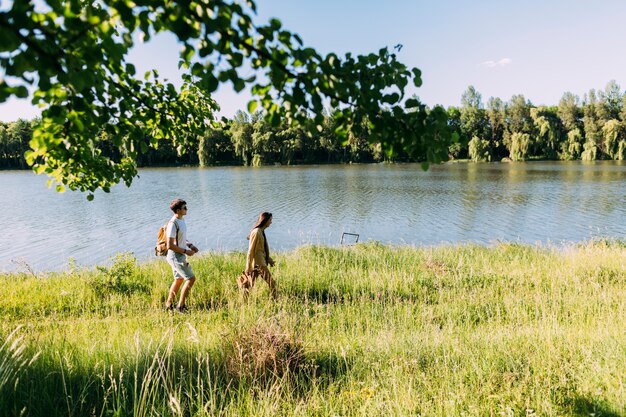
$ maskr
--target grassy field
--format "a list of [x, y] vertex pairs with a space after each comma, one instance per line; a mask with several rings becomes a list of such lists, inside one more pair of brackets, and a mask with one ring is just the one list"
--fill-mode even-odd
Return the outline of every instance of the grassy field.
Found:
[[129, 255], [120, 255], [108, 266], [90, 270], [71, 267], [67, 272], [37, 276], [28, 272], [1, 275], [0, 333], [0, 416], [539, 416], [626, 416], [626, 244], [619, 242], [592, 242], [563, 248], [502, 244], [412, 248], [368, 244], [345, 248], [304, 247], [276, 256], [278, 262], [273, 271], [279, 285], [279, 299], [271, 302], [265, 282], [259, 282], [247, 302], [240, 298], [235, 282], [244, 265], [244, 254], [209, 254], [191, 259], [199, 279], [190, 297], [191, 314], [165, 313], [162, 308], [170, 282], [170, 270], [163, 259], [140, 265]]

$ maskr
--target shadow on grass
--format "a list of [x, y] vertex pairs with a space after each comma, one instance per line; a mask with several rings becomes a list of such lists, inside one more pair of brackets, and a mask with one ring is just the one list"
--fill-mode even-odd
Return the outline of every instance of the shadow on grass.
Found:
[[44, 417], [100, 415], [137, 415], [137, 410], [150, 410], [151, 415], [172, 415], [172, 398], [176, 398], [183, 415], [190, 416], [205, 412], [208, 404], [212, 414], [219, 414], [237, 404], [247, 403], [246, 397], [272, 391], [275, 396], [277, 387], [281, 398], [306, 398], [313, 386], [317, 388], [339, 383], [355, 361], [351, 358], [327, 352], [307, 353], [304, 364], [286, 375], [267, 373], [260, 375], [235, 375], [229, 370], [222, 350], [203, 352], [186, 349], [175, 348], [161, 354], [157, 352], [142, 352], [141, 357], [121, 363], [98, 362], [87, 364], [77, 360], [68, 359], [68, 355], [51, 352], [21, 372], [18, 383], [13, 386], [5, 386], [0, 392], [0, 416]]
[[572, 416], [577, 417], [587, 417], [591, 416], [598, 417], [626, 417], [626, 410], [616, 411], [609, 406], [606, 402], [584, 396], [576, 396], [570, 399], [569, 403], [571, 407]]
[[322, 304], [336, 304], [353, 302], [358, 301], [388, 303], [417, 302], [427, 304], [437, 304], [438, 294], [437, 290], [419, 288], [419, 289], [386, 290], [374, 291], [368, 288], [309, 287], [289, 288], [288, 296], [306, 302], [312, 302]]

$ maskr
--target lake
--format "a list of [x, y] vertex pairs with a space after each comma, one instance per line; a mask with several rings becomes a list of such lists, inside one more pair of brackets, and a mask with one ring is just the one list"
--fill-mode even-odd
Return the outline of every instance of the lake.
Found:
[[189, 239], [203, 251], [244, 251], [247, 247], [246, 235], [261, 211], [272, 211], [275, 220], [266, 233], [273, 250], [286, 250], [305, 244], [339, 245], [343, 232], [360, 234], [359, 241], [373, 240], [395, 244], [430, 245], [471, 242], [485, 244], [497, 241], [554, 244], [558, 245], [601, 237], [626, 239], [626, 162], [607, 161], [587, 163], [577, 162], [478, 163], [451, 163], [433, 166], [425, 172], [417, 164], [393, 164], [268, 167], [166, 168], [142, 169], [130, 189], [118, 184], [109, 194], [98, 192], [94, 201], [88, 202], [85, 194], [74, 192], [58, 193], [46, 187], [47, 178], [28, 171], [0, 171], [0, 192], [4, 200], [3, 241], [0, 253], [0, 272], [31, 269], [38, 271], [65, 269], [71, 257], [76, 264], [89, 266], [104, 263], [117, 252], [131, 251], [141, 260], [152, 257], [158, 228], [170, 218], [169, 202], [179, 196], [188, 202], [187, 222]]

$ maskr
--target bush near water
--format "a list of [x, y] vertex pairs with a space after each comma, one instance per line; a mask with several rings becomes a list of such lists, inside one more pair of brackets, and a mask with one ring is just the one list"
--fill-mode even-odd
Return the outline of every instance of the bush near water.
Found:
[[304, 247], [278, 255], [275, 271], [281, 296], [272, 303], [265, 284], [260, 281], [246, 303], [239, 297], [235, 281], [244, 263], [243, 253], [207, 254], [191, 259], [199, 279], [191, 294], [191, 315], [169, 314], [161, 310], [171, 280], [169, 266], [162, 260], [141, 264], [128, 254], [120, 254], [107, 265], [85, 270], [71, 265], [66, 272], [37, 275], [29, 271], [1, 275], [0, 332], [0, 416], [390, 416], [560, 416], [621, 416], [626, 414], [626, 243], [601, 241], [556, 248], [504, 243], [488, 246], [394, 247], [371, 243], [344, 248]]

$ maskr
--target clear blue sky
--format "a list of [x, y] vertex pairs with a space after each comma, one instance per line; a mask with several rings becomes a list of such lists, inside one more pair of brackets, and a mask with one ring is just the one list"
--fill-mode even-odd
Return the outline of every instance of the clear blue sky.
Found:
[[[459, 105], [461, 94], [472, 84], [482, 94], [484, 103], [492, 96], [508, 101], [515, 94], [522, 94], [534, 104], [556, 105], [564, 92], [569, 91], [581, 96], [591, 88], [603, 89], [608, 81], [615, 79], [622, 89], [626, 88], [626, 0], [529, 0], [523, 1], [501, 0], [441, 0], [437, 1], [409, 0], [258, 0], [258, 22], [265, 22], [271, 17], [278, 17], [286, 28], [300, 34], [306, 44], [322, 51], [365, 53], [401, 43], [404, 47], [398, 55], [401, 61], [422, 70], [424, 85], [409, 94], [415, 93], [427, 104]], [[153, 42], [136, 48], [130, 58], [142, 71], [154, 67], [172, 81], [178, 80], [177, 61], [178, 44], [169, 36], [159, 36]], [[245, 93], [238, 95], [224, 87], [214, 96], [222, 108], [221, 114], [231, 117], [237, 109], [245, 109], [248, 97]], [[36, 113], [28, 101], [14, 101], [0, 105], [0, 120], [8, 121], [23, 117], [32, 118]]]

